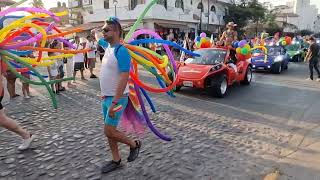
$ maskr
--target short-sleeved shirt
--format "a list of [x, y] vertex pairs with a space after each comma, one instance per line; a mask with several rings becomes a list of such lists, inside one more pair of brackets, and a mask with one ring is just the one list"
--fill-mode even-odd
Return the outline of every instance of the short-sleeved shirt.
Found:
[[[82, 53], [77, 53], [79, 54], [75, 54], [73, 57], [73, 61], [76, 63], [80, 62], [84, 62], [84, 54]], [[76, 50], [79, 50], [84, 48], [83, 45], [77, 44], [75, 42], [74, 46], [76, 47]]]
[[[105, 54], [102, 60], [101, 70], [99, 79], [100, 81], [101, 95], [104, 96], [115, 96], [118, 85], [120, 81], [120, 73], [125, 72], [130, 72], [131, 58], [127, 49], [123, 46], [119, 44], [118, 44], [114, 46], [104, 45], [105, 50]], [[129, 93], [129, 89], [127, 84], [126, 90], [125, 88], [124, 94]]]
[[310, 48], [311, 56], [310, 54], [310, 59], [317, 58], [319, 58], [319, 52], [320, 48], [318, 44], [314, 43], [308, 48]]
[[86, 48], [88, 49], [92, 49], [92, 50], [87, 52], [87, 57], [90, 58], [96, 58], [95, 49], [96, 51], [96, 46], [94, 42], [89, 42], [89, 40], [86, 44]]

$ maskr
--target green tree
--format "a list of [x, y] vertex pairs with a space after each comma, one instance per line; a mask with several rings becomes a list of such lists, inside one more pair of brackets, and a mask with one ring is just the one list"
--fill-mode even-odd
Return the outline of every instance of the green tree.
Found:
[[256, 24], [256, 27], [265, 20], [265, 16], [267, 11], [265, 7], [263, 7], [261, 3], [258, 2], [258, 0], [234, 0], [229, 6], [229, 12], [230, 12], [225, 18], [226, 22], [231, 21], [235, 22], [238, 24], [238, 28], [242, 28], [246, 26], [247, 26], [248, 23], [252, 23]]
[[304, 29], [306, 30], [302, 30], [297, 33], [300, 34], [302, 36], [312, 35], [314, 33], [312, 31], [308, 30]]
[[44, 5], [42, 1], [43, 0], [33, 0], [31, 3], [31, 4], [33, 7], [42, 8], [44, 7]]

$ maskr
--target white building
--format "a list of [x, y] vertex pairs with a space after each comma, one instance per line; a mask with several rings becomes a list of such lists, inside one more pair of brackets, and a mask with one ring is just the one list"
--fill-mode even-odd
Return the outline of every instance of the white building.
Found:
[[[143, 23], [139, 26], [150, 29], [166, 34], [170, 28], [178, 31], [189, 32], [197, 30], [200, 28], [199, 24], [201, 23], [201, 30], [208, 30], [212, 32], [218, 33], [220, 27], [225, 25], [224, 17], [228, 10], [226, 5], [231, 1], [229, 0], [159, 0], [158, 4], [154, 5], [143, 20]], [[128, 29], [133, 24], [144, 9], [146, 4], [147, 4], [152, 0], [79, 0], [69, 0], [69, 8], [76, 13], [73, 19], [75, 19], [83, 17], [83, 24], [94, 23], [103, 23], [108, 17], [116, 15], [121, 21], [121, 24]], [[200, 15], [202, 19], [200, 20]]]
[[[316, 31], [315, 27], [315, 23], [317, 19], [318, 11], [317, 7], [315, 5], [311, 5], [309, 0], [287, 0], [285, 5], [282, 5], [274, 6], [274, 11], [276, 11], [277, 17], [277, 21], [284, 24], [295, 25], [299, 31], [300, 30], [307, 29], [312, 31]], [[269, 0], [270, 4], [272, 3], [272, 0]]]

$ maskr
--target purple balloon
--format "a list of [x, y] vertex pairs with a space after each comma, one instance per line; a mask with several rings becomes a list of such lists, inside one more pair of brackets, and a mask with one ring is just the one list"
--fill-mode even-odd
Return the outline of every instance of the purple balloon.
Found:
[[247, 41], [245, 40], [241, 40], [239, 43], [239, 47], [243, 48], [247, 43]]
[[200, 35], [201, 38], [205, 38], [206, 37], [206, 33], [202, 32]]
[[76, 49], [76, 47], [71, 43], [67, 40], [59, 37], [55, 38], [55, 39], [66, 44], [67, 46], [68, 44], [68, 47], [72, 49]]
[[142, 112], [145, 118], [147, 124], [151, 131], [157, 136], [161, 139], [166, 140], [164, 141], [169, 141], [173, 140], [171, 138], [160, 133], [154, 126], [150, 120], [145, 108], [145, 106], [140, 93], [140, 89], [138, 88], [140, 88], [134, 81], [134, 86], [136, 93], [137, 96], [141, 107]]
[[[162, 39], [158, 34], [153, 31], [152, 31], [145, 29], [140, 29], [142, 30], [137, 30], [139, 31], [134, 32], [133, 36], [129, 41], [129, 42], [133, 41], [136, 37], [142, 34], [148, 34], [153, 36], [158, 39]], [[170, 50], [168, 45], [163, 45], [163, 46], [165, 50], [168, 55], [170, 61], [172, 65], [175, 72], [176, 74], [177, 72], [177, 68], [176, 63], [174, 59], [174, 57], [171, 51]]]

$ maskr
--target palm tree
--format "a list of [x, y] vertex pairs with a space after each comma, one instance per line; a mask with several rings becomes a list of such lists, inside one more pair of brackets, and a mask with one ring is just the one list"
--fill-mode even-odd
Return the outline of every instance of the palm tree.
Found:
[[31, 4], [33, 7], [42, 8], [44, 7], [44, 5], [42, 1], [43, 0], [33, 0], [31, 3]]

